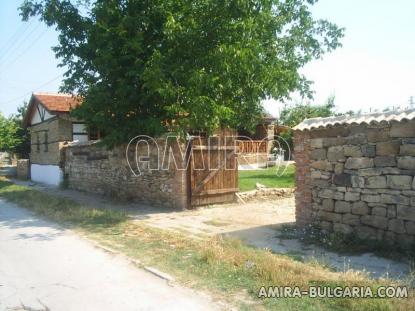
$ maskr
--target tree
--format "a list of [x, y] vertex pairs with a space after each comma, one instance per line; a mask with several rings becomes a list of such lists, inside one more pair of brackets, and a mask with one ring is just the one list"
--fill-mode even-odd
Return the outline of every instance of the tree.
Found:
[[[294, 127], [306, 119], [318, 117], [328, 117], [338, 115], [342, 115], [335, 112], [335, 96], [330, 96], [324, 104], [320, 105], [313, 105], [301, 103], [296, 104], [291, 106], [287, 105], [284, 107], [280, 114], [279, 121], [284, 125], [288, 126], [292, 129]], [[291, 129], [283, 133], [279, 139], [280, 144], [286, 151], [287, 156], [288, 154], [288, 147], [292, 153], [293, 147], [293, 130]], [[345, 114], [351, 115], [354, 113], [350, 111]]]
[[15, 148], [20, 144], [22, 140], [18, 133], [19, 131], [19, 127], [17, 123], [11, 118], [5, 118], [0, 112], [0, 151], [3, 151], [13, 153], [15, 152]]
[[320, 105], [315, 105], [300, 103], [296, 104], [292, 106], [286, 105], [281, 112], [279, 119], [282, 124], [290, 127], [294, 127], [306, 119], [318, 117], [327, 117], [336, 115], [334, 110], [335, 106], [335, 96], [330, 96], [324, 104]]
[[108, 145], [126, 141], [136, 134], [156, 135], [171, 130], [184, 134], [190, 130], [210, 132], [219, 127], [252, 128], [262, 113], [261, 101], [269, 97], [279, 100], [289, 97], [290, 92], [297, 91], [304, 95], [310, 95], [310, 83], [299, 71], [305, 64], [338, 47], [344, 30], [325, 20], [314, 20], [309, 9], [317, 0], [117, 0], [77, 1], [79, 7], [67, 0], [25, 0], [20, 9], [24, 21], [36, 15], [49, 26], [54, 26], [59, 33], [59, 45], [53, 48], [62, 65], [67, 69], [61, 91], [79, 94], [83, 99], [83, 104], [74, 111], [75, 116], [84, 120], [89, 126], [104, 132]]
[[17, 154], [21, 158], [28, 158], [30, 153], [30, 143], [31, 145], [30, 137], [30, 133], [28, 129], [23, 126], [23, 120], [27, 112], [28, 106], [28, 102], [24, 101], [23, 104], [17, 107], [17, 114], [11, 116], [11, 121], [14, 122], [17, 129], [16, 135], [19, 137], [19, 144], [15, 145], [12, 151]]

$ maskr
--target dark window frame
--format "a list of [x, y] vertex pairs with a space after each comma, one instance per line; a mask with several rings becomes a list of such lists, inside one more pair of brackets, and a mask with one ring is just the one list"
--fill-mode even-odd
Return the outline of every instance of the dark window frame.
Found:
[[40, 139], [39, 132], [37, 132], [36, 135], [36, 151], [39, 152], [40, 152]]
[[49, 146], [48, 137], [48, 133], [46, 130], [44, 133], [44, 152], [48, 152], [48, 144]]

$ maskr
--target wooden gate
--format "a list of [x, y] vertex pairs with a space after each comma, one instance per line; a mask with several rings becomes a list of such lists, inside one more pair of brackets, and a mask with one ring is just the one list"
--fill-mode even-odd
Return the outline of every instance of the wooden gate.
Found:
[[231, 202], [235, 201], [235, 194], [238, 190], [238, 182], [237, 147], [232, 139], [227, 138], [225, 143], [225, 137], [210, 137], [209, 139], [205, 138], [196, 138], [192, 140], [188, 173], [189, 185], [189, 202], [191, 206], [197, 206], [210, 204]]

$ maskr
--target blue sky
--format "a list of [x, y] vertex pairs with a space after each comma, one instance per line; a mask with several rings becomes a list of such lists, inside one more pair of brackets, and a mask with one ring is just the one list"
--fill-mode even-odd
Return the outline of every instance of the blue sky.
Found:
[[[314, 81], [314, 103], [322, 103], [331, 95], [335, 95], [339, 112], [352, 109], [367, 112], [388, 107], [404, 107], [408, 105], [409, 97], [415, 95], [415, 0], [321, 0], [311, 9], [317, 18], [325, 18], [347, 28], [343, 42], [343, 47], [325, 56], [322, 60], [314, 61], [301, 70], [310, 79]], [[7, 0], [0, 3], [0, 111], [7, 116], [16, 111], [16, 107], [29, 98], [31, 93], [35, 91], [54, 92], [58, 90], [63, 70], [57, 67], [58, 62], [50, 48], [57, 44], [57, 33], [37, 21], [26, 23], [21, 22], [17, 9], [22, 0]], [[283, 104], [270, 101], [264, 105], [271, 113], [277, 114]], [[294, 95], [294, 101], [300, 100]]]

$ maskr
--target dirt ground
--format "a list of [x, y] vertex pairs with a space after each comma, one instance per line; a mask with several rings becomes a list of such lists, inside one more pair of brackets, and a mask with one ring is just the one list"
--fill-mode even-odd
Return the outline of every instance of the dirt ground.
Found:
[[122, 203], [100, 196], [71, 190], [63, 190], [40, 185], [31, 184], [34, 188], [51, 194], [69, 198], [86, 205], [102, 208], [125, 210], [134, 221], [143, 222], [147, 225], [161, 229], [184, 233], [196, 239], [202, 239], [219, 234], [240, 239], [244, 241], [249, 245], [260, 248], [266, 248], [278, 253], [285, 254], [304, 261], [318, 261], [338, 271], [346, 271], [350, 269], [363, 272], [374, 278], [386, 278], [410, 280], [415, 280], [415, 267], [413, 262], [389, 260], [370, 253], [355, 255], [340, 255], [315, 245], [307, 245], [295, 239], [281, 239], [279, 231], [284, 225], [295, 225], [295, 208], [294, 197], [282, 198], [259, 202], [238, 203], [208, 206], [192, 210], [178, 210], [154, 207], [142, 204]]

